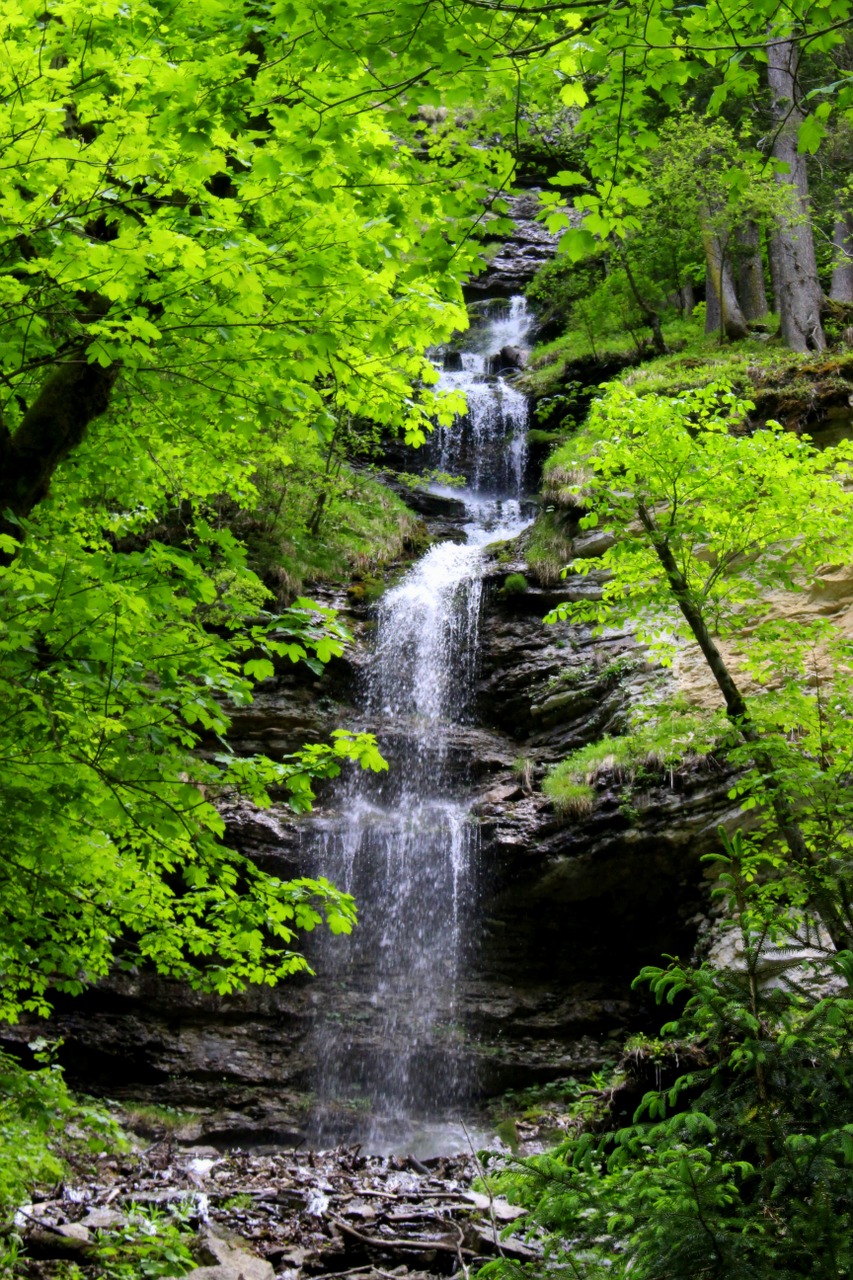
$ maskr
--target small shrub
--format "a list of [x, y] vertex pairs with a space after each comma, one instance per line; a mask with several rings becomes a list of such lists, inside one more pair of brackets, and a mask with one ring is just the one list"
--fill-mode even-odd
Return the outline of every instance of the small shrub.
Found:
[[503, 583], [502, 593], [507, 596], [523, 594], [529, 589], [529, 584], [524, 574], [516, 572], [508, 575]]
[[195, 1235], [180, 1212], [168, 1214], [159, 1209], [132, 1206], [125, 1222], [114, 1229], [98, 1232], [95, 1256], [106, 1280], [157, 1280], [182, 1276], [195, 1269], [197, 1264], [190, 1247]]

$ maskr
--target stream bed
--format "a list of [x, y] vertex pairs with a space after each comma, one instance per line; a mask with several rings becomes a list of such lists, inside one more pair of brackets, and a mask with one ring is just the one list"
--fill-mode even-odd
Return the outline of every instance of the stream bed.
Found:
[[471, 1183], [483, 1170], [477, 1155], [436, 1157], [423, 1162], [413, 1157], [365, 1155], [358, 1147], [321, 1151], [294, 1151], [263, 1155], [236, 1151], [224, 1154], [206, 1146], [180, 1150], [167, 1139], [132, 1157], [102, 1160], [97, 1177], [80, 1177], [50, 1197], [23, 1207], [16, 1222], [28, 1249], [27, 1275], [55, 1276], [58, 1257], [87, 1264], [110, 1232], [127, 1231], [153, 1213], [197, 1233], [194, 1249], [201, 1266], [189, 1275], [197, 1280], [296, 1280], [307, 1277], [409, 1278], [463, 1274], [501, 1252], [520, 1261], [538, 1257], [537, 1245], [515, 1235], [503, 1240], [503, 1233], [523, 1212], [501, 1200], [471, 1190]]

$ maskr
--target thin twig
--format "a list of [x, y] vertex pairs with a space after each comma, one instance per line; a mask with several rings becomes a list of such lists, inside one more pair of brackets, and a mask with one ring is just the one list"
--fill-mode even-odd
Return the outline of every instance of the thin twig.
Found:
[[495, 1244], [501, 1257], [505, 1259], [506, 1257], [498, 1230], [494, 1204], [494, 1197], [491, 1187], [473, 1144], [464, 1121], [459, 1120], [469, 1146], [477, 1173], [485, 1188], [489, 1201], [489, 1212], [494, 1235]]

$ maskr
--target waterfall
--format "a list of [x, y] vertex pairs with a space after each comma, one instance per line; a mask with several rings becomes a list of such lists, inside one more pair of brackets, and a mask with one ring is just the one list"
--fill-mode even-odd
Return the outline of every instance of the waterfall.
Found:
[[450, 427], [438, 429], [431, 453], [441, 471], [465, 475], [474, 494], [521, 495], [526, 457], [527, 399], [498, 372], [491, 374], [491, 367], [505, 350], [526, 351], [525, 338], [531, 322], [524, 297], [513, 297], [507, 307], [493, 313], [488, 322], [474, 330], [469, 349], [461, 353], [461, 369], [442, 372], [439, 383], [441, 389], [464, 391], [469, 413]]
[[522, 298], [513, 298], [476, 330], [455, 371], [442, 372], [440, 385], [465, 391], [468, 409], [450, 428], [438, 430], [427, 451], [427, 463], [466, 479], [465, 487], [446, 490], [466, 504], [465, 541], [436, 543], [382, 598], [377, 609], [375, 642], [360, 689], [364, 726], [375, 732], [391, 767], [387, 776], [352, 778], [338, 789], [333, 812], [312, 822], [309, 838], [315, 844], [317, 870], [356, 896], [360, 923], [351, 938], [326, 941], [318, 964], [331, 983], [318, 1010], [316, 1101], [312, 1136], [317, 1143], [355, 1138], [377, 1151], [411, 1143], [415, 1125], [457, 1115], [472, 1092], [458, 1017], [458, 980], [471, 949], [477, 893], [477, 832], [469, 812], [469, 779], [459, 741], [470, 718], [477, 663], [484, 557], [488, 542], [516, 535], [526, 524], [522, 510], [527, 402], [500, 373], [490, 372], [502, 348], [522, 346], [530, 321]]

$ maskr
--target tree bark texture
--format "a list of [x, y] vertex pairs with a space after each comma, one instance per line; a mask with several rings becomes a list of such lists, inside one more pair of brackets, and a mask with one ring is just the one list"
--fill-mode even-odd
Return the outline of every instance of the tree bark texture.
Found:
[[769, 310], [765, 287], [764, 265], [761, 252], [761, 240], [758, 226], [752, 221], [737, 229], [735, 233], [737, 270], [736, 292], [742, 312], [747, 322], [757, 321], [766, 316]]
[[834, 254], [833, 269], [829, 294], [831, 300], [844, 303], [853, 303], [853, 218], [837, 204], [833, 235]]
[[53, 474], [60, 463], [82, 441], [89, 423], [106, 410], [119, 369], [118, 363], [105, 368], [86, 362], [86, 350], [82, 347], [67, 356], [65, 361], [51, 372], [13, 435], [0, 425], [0, 528], [19, 537], [19, 528], [6, 514], [25, 519], [47, 494]]
[[706, 301], [705, 334], [709, 336], [719, 333], [721, 311], [717, 289], [713, 281], [711, 268], [706, 265], [705, 293]]
[[773, 305], [773, 311], [778, 315], [781, 309], [781, 288], [780, 284], [781, 272], [779, 261], [779, 253], [778, 236], [775, 231], [766, 235], [767, 254], [769, 267]]
[[788, 172], [776, 174], [777, 182], [790, 193], [791, 207], [780, 217], [775, 238], [778, 278], [778, 305], [783, 339], [793, 350], [824, 350], [826, 345], [820, 317], [823, 299], [818, 276], [810, 212], [808, 180], [805, 157], [797, 152], [798, 129], [804, 117], [799, 105], [798, 77], [799, 47], [793, 40], [772, 38], [767, 47], [769, 85], [773, 107], [774, 125], [773, 157], [787, 166]]
[[[707, 281], [716, 298], [717, 304], [717, 330], [730, 340], [739, 340], [749, 335], [748, 325], [738, 302], [731, 267], [719, 238], [712, 229], [710, 215], [706, 208], [699, 211], [707, 269]], [[708, 329], [706, 320], [706, 332], [713, 332]]]
[[688, 320], [691, 316], [695, 306], [695, 296], [692, 282], [689, 281], [682, 285], [678, 292], [678, 304], [684, 318]]

